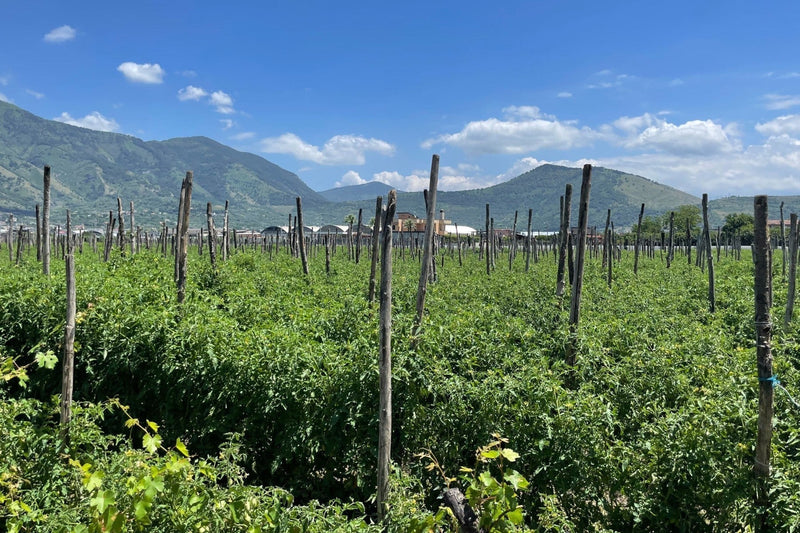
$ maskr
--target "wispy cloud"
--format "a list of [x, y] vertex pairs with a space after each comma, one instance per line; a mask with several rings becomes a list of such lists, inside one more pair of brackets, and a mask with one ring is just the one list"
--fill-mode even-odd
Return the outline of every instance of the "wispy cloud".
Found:
[[207, 97], [207, 103], [214, 106], [216, 111], [221, 114], [232, 114], [236, 113], [233, 104], [233, 100], [231, 96], [223, 91], [216, 91], [209, 93], [203, 88], [190, 85], [178, 90], [178, 99], [181, 101], [200, 101]]
[[82, 118], [73, 118], [69, 113], [64, 112], [59, 116], [54, 118], [53, 120], [71, 125], [99, 131], [110, 132], [118, 131], [120, 127], [118, 123], [113, 119], [107, 118], [95, 110]]
[[231, 129], [235, 124], [234, 120], [228, 119], [221, 119], [220, 122], [222, 124], [223, 130], [224, 131]]
[[137, 83], [152, 84], [162, 84], [165, 72], [159, 64], [151, 64], [149, 63], [139, 64], [132, 62], [124, 62], [117, 67], [117, 70], [123, 74], [129, 81]]
[[265, 138], [260, 143], [261, 151], [267, 153], [277, 153], [291, 155], [300, 160], [310, 161], [323, 165], [364, 165], [366, 152], [374, 152], [384, 155], [392, 155], [395, 150], [394, 146], [383, 140], [352, 135], [337, 135], [328, 140], [321, 148], [307, 143], [293, 133], [286, 133], [277, 137]]
[[75, 29], [68, 25], [63, 25], [52, 30], [43, 36], [43, 41], [51, 43], [59, 43], [69, 41], [75, 39], [77, 33]]
[[772, 110], [783, 110], [800, 105], [800, 95], [790, 95], [774, 94], [765, 94], [763, 98], [765, 101], [765, 108]]
[[255, 137], [255, 132], [242, 132], [231, 136], [231, 139], [238, 141], [242, 141], [251, 139]]
[[570, 92], [564, 91], [560, 92], [557, 95], [558, 98], [570, 98], [574, 95]]
[[26, 89], [26, 93], [32, 96], [36, 99], [39, 100], [44, 98], [45, 96], [43, 93], [37, 92], [30, 89]]
[[777, 136], [786, 134], [791, 135], [795, 135], [800, 134], [800, 115], [785, 115], [764, 123], [759, 123], [754, 127], [760, 134], [771, 136]]
[[3, 93], [0, 93], [0, 101], [8, 103], [13, 103], [13, 101]]

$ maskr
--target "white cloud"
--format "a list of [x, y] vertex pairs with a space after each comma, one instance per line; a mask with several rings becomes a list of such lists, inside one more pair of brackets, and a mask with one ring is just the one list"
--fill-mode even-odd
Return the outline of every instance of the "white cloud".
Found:
[[9, 82], [10, 78], [10, 76], [0, 76], [0, 85], [5, 86], [7, 86]]
[[73, 118], [69, 113], [63, 112], [60, 116], [53, 119], [54, 120], [71, 125], [99, 131], [112, 132], [118, 131], [120, 127], [118, 123], [113, 119], [107, 118], [95, 110], [82, 118], [78, 119]]
[[[630, 136], [622, 141], [623, 145], [629, 148], [655, 149], [681, 155], [697, 154], [724, 153], [733, 151], [739, 148], [736, 124], [731, 124], [725, 127], [710, 120], [694, 120], [678, 125], [673, 124], [649, 114], [636, 117], [622, 117], [613, 123], [615, 127], [624, 131]], [[642, 132], [636, 133], [643, 128]]]
[[0, 93], [0, 101], [8, 103], [13, 103], [13, 101], [4, 94], [2, 93]]
[[671, 87], [675, 87], [684, 85], [685, 83], [682, 79], [678, 78], [675, 78], [669, 82], [669, 86]]
[[235, 112], [233, 108], [233, 100], [230, 95], [222, 91], [214, 91], [210, 97], [210, 103], [215, 106], [218, 113], [225, 114], [231, 114]]
[[339, 188], [340, 187], [348, 186], [359, 185], [367, 183], [367, 181], [361, 178], [357, 172], [351, 170], [345, 173], [340, 181], [335, 182], [335, 187]]
[[188, 87], [183, 88], [178, 91], [178, 99], [181, 101], [189, 101], [187, 100], [198, 101], [209, 94], [204, 90], [204, 89], [190, 85], [186, 86]]
[[247, 140], [255, 137], [255, 132], [242, 132], [230, 137], [234, 140], [239, 141]]
[[459, 132], [425, 140], [421, 146], [425, 149], [429, 149], [438, 144], [446, 144], [456, 146], [470, 154], [488, 154], [493, 153], [518, 154], [543, 149], [566, 149], [587, 145], [606, 134], [584, 127], [580, 128], [571, 122], [558, 121], [550, 115], [542, 114], [537, 107], [529, 106], [511, 106], [503, 109], [507, 117], [506, 121], [495, 118], [470, 122]]
[[143, 64], [139, 64], [132, 62], [124, 62], [117, 67], [117, 70], [123, 74], [129, 81], [148, 84], [158, 84], [162, 83], [165, 72], [159, 64], [153, 64], [147, 63]]
[[26, 89], [26, 93], [32, 96], [36, 99], [39, 100], [39, 99], [43, 99], [45, 96], [43, 93], [37, 92], [30, 89]]
[[48, 32], [43, 38], [45, 42], [58, 43], [73, 40], [76, 36], [76, 30], [68, 25], [63, 25]]
[[766, 100], [765, 107], [771, 110], [781, 110], [786, 109], [800, 105], [800, 96], [795, 95], [767, 94], [762, 97]]
[[[483, 188], [498, 183], [504, 180], [499, 176], [488, 176], [480, 174], [474, 165], [459, 165], [455, 167], [444, 166], [439, 169], [437, 190], [448, 191]], [[421, 191], [428, 188], [430, 184], [430, 172], [423, 170], [415, 170], [408, 174], [402, 174], [396, 171], [388, 171], [378, 172], [373, 175], [373, 180], [383, 182], [403, 191]], [[469, 172], [472, 169], [475, 173]]]
[[182, 76], [189, 78], [193, 78], [197, 76], [197, 72], [193, 70], [185, 70], [178, 73]]
[[756, 130], [763, 135], [774, 136], [785, 134], [800, 134], [800, 115], [787, 115], [785, 116], [781, 116], [771, 121], [764, 123], [760, 123], [755, 126]]
[[570, 92], [564, 91], [560, 92], [557, 95], [558, 98], [570, 98], [574, 95]]
[[224, 131], [231, 129], [235, 124], [234, 120], [228, 119], [220, 119], [220, 123], [222, 124], [223, 130]]
[[328, 140], [322, 148], [307, 143], [293, 133], [286, 133], [278, 137], [265, 138], [261, 142], [261, 151], [268, 153], [274, 153], [289, 154], [300, 160], [310, 161], [324, 165], [364, 165], [366, 152], [376, 152], [383, 155], [392, 155], [395, 150], [394, 146], [382, 140], [351, 135], [337, 135]]

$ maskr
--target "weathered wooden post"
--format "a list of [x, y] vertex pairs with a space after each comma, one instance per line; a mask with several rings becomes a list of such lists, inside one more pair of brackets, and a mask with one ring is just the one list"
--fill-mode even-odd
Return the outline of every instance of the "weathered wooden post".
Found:
[[306, 252], [302, 211], [301, 197], [296, 197], [297, 215], [298, 246], [304, 275], [308, 276], [309, 270]]
[[797, 214], [793, 213], [790, 215], [789, 250], [789, 274], [788, 281], [787, 300], [784, 321], [787, 326], [790, 323], [792, 318], [796, 291], [797, 252], [798, 224], [798, 219]]
[[120, 251], [124, 253], [125, 241], [124, 225], [124, 221], [121, 198], [117, 196], [118, 218], [118, 246]]
[[60, 423], [62, 440], [69, 441], [69, 427], [71, 419], [71, 404], [73, 392], [75, 323], [76, 319], [76, 299], [75, 276], [74, 257], [71, 253], [65, 256], [66, 274], [66, 318], [65, 337], [62, 370], [62, 384], [60, 408]]
[[532, 253], [532, 226], [532, 209], [529, 208], [528, 215], [527, 229], [526, 240], [526, 255], [525, 272], [529, 272], [530, 261]]
[[568, 242], [568, 235], [570, 232], [571, 204], [572, 184], [566, 184], [565, 191], [563, 198], [563, 212], [560, 223], [560, 231], [558, 257], [556, 294], [559, 298], [563, 296], [565, 288], [565, 279], [566, 257]]
[[770, 465], [774, 388], [777, 378], [773, 375], [771, 345], [772, 326], [770, 316], [772, 301], [771, 262], [768, 229], [768, 209], [767, 196], [756, 196], [754, 200], [754, 239], [753, 246], [755, 307], [756, 349], [759, 384], [758, 430], [753, 471], [757, 479], [755, 501], [762, 531], [767, 531], [767, 510], [769, 499], [767, 483], [770, 475]]
[[188, 241], [188, 231], [192, 189], [193, 172], [188, 170], [182, 186], [183, 210], [179, 214], [180, 225], [179, 229], [177, 254], [178, 262], [177, 300], [180, 305], [185, 301], [185, 295], [187, 271]]
[[669, 227], [668, 248], [666, 264], [667, 268], [670, 268], [673, 257], [674, 250], [673, 246], [674, 240], [674, 212], [670, 212], [669, 223]]
[[134, 202], [130, 200], [129, 204], [130, 210], [130, 230], [131, 234], [130, 251], [132, 255], [138, 252], [138, 246], [136, 230], [134, 212]]
[[512, 228], [512, 236], [511, 234], [512, 241], [509, 252], [509, 270], [511, 272], [516, 252], [516, 247], [517, 242], [516, 235], [516, 231], [518, 216], [518, 210], [515, 210], [514, 221]]
[[208, 245], [210, 260], [210, 262], [212, 269], [216, 269], [216, 252], [215, 248], [216, 244], [216, 237], [213, 218], [213, 210], [211, 202], [207, 202], [207, 208], [206, 213], [207, 217]]
[[42, 238], [41, 247], [42, 245], [42, 256], [43, 274], [49, 276], [50, 272], [50, 239], [49, 232], [50, 210], [50, 192], [51, 170], [49, 165], [44, 165], [43, 184], [42, 224], [40, 231]]
[[641, 231], [645, 205], [643, 202], [641, 205], [638, 221], [635, 244], [634, 249], [634, 274], [638, 276], [638, 267], [639, 257], [641, 242]]
[[485, 245], [484, 249], [486, 253], [486, 270], [487, 276], [491, 274], [491, 264], [492, 264], [490, 256], [491, 252], [490, 253], [491, 248], [489, 243], [490, 241], [490, 206], [487, 202], [486, 207], [485, 232]]
[[782, 255], [782, 278], [785, 282], [786, 276], [786, 267], [787, 263], [786, 252], [785, 231], [784, 226], [784, 213], [783, 211], [784, 203], [783, 200], [780, 204], [780, 235]]
[[438, 183], [439, 163], [439, 155], [435, 153], [432, 157], [427, 203], [426, 224], [424, 240], [423, 256], [416, 300], [416, 316], [413, 331], [414, 337], [418, 334], [421, 327], [427, 290], [428, 281], [431, 273], [434, 231], [434, 218]]
[[[389, 487], [389, 467], [391, 451], [392, 405], [391, 364], [392, 302], [392, 222], [396, 207], [396, 190], [391, 190], [388, 195], [387, 208], [384, 218], [381, 251], [381, 276], [379, 322], [380, 349], [379, 372], [379, 437], [377, 487], [377, 504], [379, 521], [384, 521], [386, 514], [386, 503]], [[439, 158], [435, 156], [437, 164]]]
[[576, 358], [577, 346], [577, 332], [580, 315], [580, 305], [582, 290], [586, 242], [586, 234], [588, 222], [588, 210], [591, 182], [591, 164], [585, 164], [583, 168], [581, 192], [579, 210], [578, 233], [576, 246], [575, 271], [572, 287], [569, 323], [570, 336], [566, 350], [566, 361], [568, 365], [574, 366]]
[[225, 261], [228, 259], [230, 252], [230, 247], [229, 240], [230, 242], [229, 231], [229, 202], [230, 201], [226, 200], [225, 204], [223, 224], [222, 243], [222, 260]]
[[379, 238], [381, 229], [382, 203], [382, 196], [378, 196], [376, 200], [376, 206], [372, 237], [370, 275], [368, 290], [368, 302], [371, 307], [375, 300], [376, 280], [377, 266], [379, 250]]
[[703, 234], [703, 238], [705, 242], [704, 247], [704, 252], [707, 253], [707, 257], [709, 284], [708, 289], [709, 309], [712, 314], [715, 310], [715, 281], [713, 259], [713, 251], [711, 245], [709, 220], [708, 219], [708, 195], [704, 193], [702, 197], [702, 204], [704, 227]]
[[357, 220], [357, 224], [358, 224], [356, 233], [355, 254], [355, 261], [357, 265], [360, 260], [361, 250], [362, 224], [363, 208], [359, 208]]

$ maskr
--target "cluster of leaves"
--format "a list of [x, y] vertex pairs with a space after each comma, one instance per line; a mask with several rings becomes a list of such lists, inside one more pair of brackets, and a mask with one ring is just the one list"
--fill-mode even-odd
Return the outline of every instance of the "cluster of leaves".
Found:
[[[632, 257], [625, 253], [609, 290], [598, 258], [587, 265], [577, 367], [569, 368], [562, 363], [568, 334], [564, 304], [553, 296], [555, 264], [547, 254], [525, 274], [519, 259], [511, 272], [500, 267], [487, 277], [484, 264], [468, 253], [461, 268], [449, 250], [441, 250], [437, 284], [430, 287], [422, 332], [411, 347], [411, 326], [419, 267], [415, 257], [395, 261], [394, 291], [393, 459], [397, 467], [389, 513], [393, 523], [410, 530], [445, 527], [438, 509], [442, 480], [414, 455], [428, 449], [448, 472], [474, 461], [474, 451], [501, 433], [519, 454], [514, 467], [528, 487], [517, 485], [498, 512], [519, 527], [559, 530], [739, 530], [754, 522], [751, 475], [758, 387], [752, 345], [752, 262], [725, 257], [717, 267], [717, 311], [707, 312], [705, 274], [679, 260], [668, 271], [659, 260], [641, 260], [638, 279], [632, 275]], [[282, 251], [271, 260], [255, 250], [238, 253], [214, 271], [200, 258], [192, 256], [189, 297], [182, 307], [174, 302], [171, 261], [149, 252], [101, 264], [92, 257], [79, 257], [76, 398], [97, 403], [114, 396], [140, 416], [164, 427], [157, 433], [146, 423], [140, 429], [167, 442], [183, 442], [201, 457], [215, 457], [233, 432], [241, 435], [235, 462], [247, 470], [251, 482], [285, 487], [301, 502], [342, 498], [364, 502], [367, 515], [374, 490], [377, 441], [377, 314], [365, 301], [368, 261], [356, 266], [336, 255], [332, 274], [325, 276], [323, 258], [311, 253], [312, 279], [303, 278], [296, 261]], [[46, 402], [59, 390], [57, 373], [29, 368], [37, 353], [59, 353], [63, 331], [63, 275], [58, 271], [44, 280], [34, 267], [7, 269], [0, 278], [0, 341], [30, 377], [26, 392], [13, 385], [8, 393], [20, 402], [30, 395]], [[800, 527], [798, 413], [778, 392], [773, 454], [772, 517], [787, 528]], [[776, 325], [776, 372], [791, 391], [800, 361], [795, 327]], [[476, 507], [500, 502], [487, 493], [510, 486], [504, 469], [465, 471], [465, 491], [475, 482]], [[99, 425], [116, 432], [128, 418], [116, 410]], [[159, 458], [188, 459], [177, 449], [156, 451]], [[775, 307], [785, 302], [785, 287], [776, 280]], [[484, 459], [508, 458], [497, 444]], [[74, 458], [94, 471], [97, 458]], [[114, 494], [116, 508], [128, 501]], [[480, 516], [495, 516], [496, 510], [484, 509]]]

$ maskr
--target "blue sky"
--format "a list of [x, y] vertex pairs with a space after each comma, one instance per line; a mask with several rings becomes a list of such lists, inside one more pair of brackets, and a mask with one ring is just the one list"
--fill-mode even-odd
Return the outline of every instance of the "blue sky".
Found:
[[254, 152], [293, 172], [316, 190], [379, 179], [406, 191], [426, 188], [431, 154], [441, 154], [440, 189], [449, 190], [486, 186], [506, 180], [545, 162], [579, 166], [585, 162], [631, 172], [700, 195], [800, 194], [800, 38], [796, 29], [800, 6], [797, 2], [633, 2], [528, 1], [524, 2], [188, 2], [184, 1], [76, 2], [30, 0], [4, 3], [0, 25], [0, 98], [46, 118], [153, 140], [203, 135], [243, 151]]

